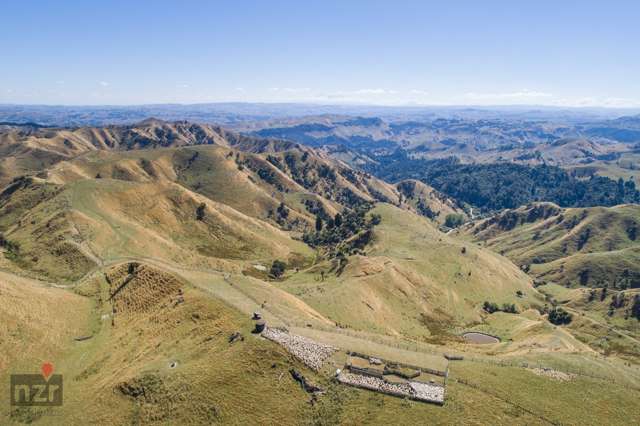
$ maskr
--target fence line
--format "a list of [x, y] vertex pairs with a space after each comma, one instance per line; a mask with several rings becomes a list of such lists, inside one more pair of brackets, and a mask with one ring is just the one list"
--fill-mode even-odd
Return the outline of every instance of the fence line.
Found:
[[[492, 365], [500, 367], [525, 368], [533, 368], [548, 369], [560, 372], [614, 383], [627, 388], [640, 391], [640, 387], [637, 387], [611, 376], [597, 375], [586, 370], [588, 369], [565, 367], [557, 368], [546, 365], [540, 362], [524, 361], [510, 361], [502, 359], [495, 359], [487, 357], [469, 356], [463, 352], [464, 360]], [[444, 357], [446, 350], [441, 351], [423, 346], [419, 342], [413, 343], [402, 341], [393, 342], [386, 339], [349, 329], [336, 328], [314, 325], [313, 328], [322, 331], [340, 334], [356, 338], [367, 340], [390, 347], [402, 349], [409, 351]], [[292, 325], [298, 327], [305, 327], [307, 323], [302, 323], [294, 321]]]
[[541, 363], [523, 361], [519, 362], [513, 362], [502, 360], [493, 360], [471, 357], [465, 357], [465, 360], [472, 362], [484, 363], [500, 367], [525, 368], [535, 368], [546, 369], [578, 376], [601, 380], [617, 384], [626, 388], [640, 391], [640, 387], [635, 386], [616, 379], [615, 377], [605, 376], [590, 373], [582, 369], [562, 368], [562, 369], [546, 366]]

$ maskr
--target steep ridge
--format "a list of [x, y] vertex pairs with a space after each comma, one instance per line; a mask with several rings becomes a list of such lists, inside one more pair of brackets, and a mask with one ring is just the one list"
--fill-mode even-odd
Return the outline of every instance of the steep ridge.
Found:
[[269, 218], [277, 221], [277, 209], [282, 202], [292, 210], [292, 218], [286, 218], [288, 222], [303, 221], [311, 222], [320, 210], [331, 216], [349, 204], [382, 199], [398, 203], [399, 195], [393, 187], [362, 172], [352, 170], [347, 166], [321, 156], [308, 149], [297, 149], [267, 154], [256, 154], [218, 146], [192, 147], [116, 152], [98, 151], [58, 165], [48, 171], [48, 181], [63, 184], [86, 179], [105, 179], [143, 183], [161, 182], [178, 184], [215, 200], [229, 205], [254, 217]]
[[259, 139], [228, 132], [218, 126], [204, 125], [180, 121], [170, 123], [154, 119], [148, 119], [134, 125], [108, 126], [100, 128], [91, 127], [69, 128], [47, 128], [28, 126], [13, 126], [0, 132], [0, 186], [5, 185], [14, 177], [24, 174], [35, 173], [61, 161], [70, 159], [89, 152], [99, 150], [122, 150], [145, 149], [201, 145], [233, 146], [253, 152], [262, 152], [292, 148], [294, 143], [282, 141]]
[[[218, 189], [206, 183], [225, 177], [237, 184], [247, 186], [243, 175], [255, 182], [267, 193], [305, 193], [298, 201], [317, 214], [320, 208], [332, 217], [339, 210], [339, 206], [331, 206], [308, 194], [315, 193], [338, 204], [351, 203], [357, 200], [390, 202], [440, 221], [447, 215], [437, 216], [443, 204], [454, 204], [431, 190], [420, 187], [417, 198], [409, 201], [394, 187], [335, 158], [329, 151], [312, 149], [284, 140], [255, 138], [228, 131], [220, 127], [179, 121], [170, 123], [154, 119], [148, 119], [134, 125], [110, 126], [99, 128], [46, 128], [35, 126], [19, 126], [0, 132], [0, 153], [4, 153], [0, 167], [0, 186], [10, 184], [14, 178], [26, 175], [36, 175], [51, 182], [61, 183], [80, 178], [110, 178], [122, 180], [155, 180], [160, 178], [178, 182], [207, 196], [221, 195]], [[156, 160], [152, 152], [166, 148], [183, 148], [209, 145], [213, 149], [190, 152], [178, 150], [173, 158], [163, 154]], [[259, 207], [254, 207], [254, 217], [265, 206], [274, 211], [282, 200], [267, 202], [263, 194]], [[435, 207], [435, 216], [423, 206]], [[108, 152], [121, 152], [120, 157]], [[148, 152], [141, 155], [137, 151]]]
[[269, 261], [274, 258], [308, 258], [312, 253], [307, 246], [292, 239], [274, 225], [248, 216], [230, 207], [192, 192], [177, 184], [122, 181], [107, 179], [76, 180], [59, 188], [57, 195], [40, 203], [20, 216], [19, 221], [4, 232], [4, 238], [10, 242], [9, 255], [20, 266], [58, 278], [77, 279], [96, 265], [93, 256], [103, 259], [111, 259], [123, 256], [146, 256], [194, 265], [207, 265], [213, 267], [230, 267], [224, 260], [244, 261], [249, 259]]
[[[12, 197], [28, 198], [26, 194], [50, 191], [14, 214], [21, 225], [6, 228], [5, 239], [20, 246], [10, 254], [18, 265], [60, 279], [77, 279], [102, 262], [125, 257], [149, 257], [179, 264], [237, 272], [243, 270], [266, 279], [252, 268], [254, 264], [269, 265], [275, 260], [283, 260], [290, 270], [301, 270], [300, 274], [287, 274], [283, 285], [298, 296], [314, 288], [308, 284], [324, 269], [330, 282], [344, 282], [345, 299], [331, 319], [361, 329], [372, 327], [388, 334], [426, 337], [440, 333], [438, 324], [450, 323], [447, 333], [457, 326], [480, 320], [481, 305], [487, 298], [502, 303], [518, 303], [522, 310], [539, 303], [528, 278], [508, 261], [487, 251], [458, 244], [444, 236], [416, 211], [425, 215], [426, 205], [436, 214], [435, 219], [460, 210], [455, 204], [424, 184], [412, 181], [393, 186], [307, 147], [286, 145], [287, 150], [262, 152], [262, 147], [241, 151], [227, 145], [213, 144], [150, 149], [122, 150], [96, 150], [58, 164], [46, 170], [46, 179], [36, 178], [15, 190]], [[314, 250], [300, 240], [302, 233], [313, 233], [318, 217], [329, 226], [340, 213], [381, 201], [387, 202], [370, 213], [381, 217], [381, 224], [373, 227], [373, 233], [353, 231], [354, 249], [343, 252], [329, 251], [346, 257], [347, 264], [332, 270], [337, 259], [315, 259]], [[325, 316], [332, 316], [322, 309], [324, 303], [335, 298], [324, 295], [311, 306]], [[464, 268], [471, 256], [477, 268]], [[516, 301], [517, 291], [528, 296]], [[349, 301], [352, 297], [360, 301], [355, 305]], [[389, 314], [380, 316], [377, 308]], [[156, 126], [155, 120], [145, 125]]]
[[[311, 248], [287, 235], [287, 231], [304, 232], [312, 227], [317, 215], [329, 218], [355, 204], [383, 199], [399, 199], [393, 187], [310, 150], [286, 143], [281, 146], [289, 150], [264, 154], [257, 152], [279, 148], [268, 141], [241, 151], [221, 145], [129, 150], [93, 150], [39, 172], [39, 177], [22, 177], [14, 179], [0, 195], [0, 232], [4, 232], [4, 251], [12, 261], [22, 267], [57, 278], [77, 279], [104, 259], [126, 256], [150, 255], [177, 262], [235, 269], [250, 260], [268, 263], [279, 258], [294, 264], [311, 258]], [[247, 143], [250, 139], [234, 135], [233, 142]], [[154, 120], [143, 123], [148, 127], [158, 125]], [[76, 131], [93, 133], [95, 128]], [[232, 267], [228, 260], [236, 261]]]

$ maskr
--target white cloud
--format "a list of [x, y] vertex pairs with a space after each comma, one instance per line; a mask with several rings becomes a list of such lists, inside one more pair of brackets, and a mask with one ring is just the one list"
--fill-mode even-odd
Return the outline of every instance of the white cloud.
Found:
[[394, 90], [390, 90], [379, 88], [370, 88], [368, 89], [359, 89], [352, 92], [351, 91], [352, 94], [363, 95], [376, 95], [395, 94], [398, 92]]
[[627, 108], [640, 107], [640, 100], [627, 98], [615, 97], [600, 97], [594, 96], [572, 97], [562, 97], [546, 92], [523, 89], [519, 91], [499, 93], [488, 93], [470, 92], [463, 95], [460, 99], [463, 104], [495, 105], [504, 104], [537, 105], [542, 105], [564, 107], [596, 107]]
[[607, 107], [621, 107], [619, 108], [628, 107], [640, 107], [640, 100], [635, 99], [623, 98], [614, 97], [604, 98], [603, 105]]
[[496, 93], [483, 93], [469, 92], [464, 95], [465, 98], [472, 101], [489, 101], [487, 102], [504, 101], [525, 102], [545, 98], [551, 98], [554, 96], [549, 93], [537, 91], [533, 91], [526, 89], [514, 92]]
[[571, 99], [567, 98], [561, 98], [553, 101], [551, 104], [555, 106], [570, 107], [597, 107], [620, 108], [635, 108], [640, 107], [640, 100], [628, 98], [614, 97], [599, 98], [590, 96], [591, 97], [584, 97]]
[[236, 87], [235, 90], [239, 92], [245, 92], [245, 89], [242, 87]]
[[190, 87], [189, 85], [184, 83], [181, 83], [177, 85], [178, 88], [185, 89]]
[[108, 87], [109, 85], [109, 83], [105, 81], [102, 81], [98, 82], [99, 85], [103, 87]]
[[383, 105], [425, 104], [427, 95], [429, 95], [428, 91], [415, 89], [413, 90], [406, 89], [400, 90], [388, 88], [376, 87], [335, 90], [322, 90], [305, 87], [274, 87], [265, 88], [266, 93], [264, 97], [256, 100], [258, 101], [277, 102], [299, 102], [340, 103], [355, 103], [360, 104]]
[[308, 93], [311, 92], [311, 88], [296, 88], [286, 87], [282, 88], [276, 87], [272, 87], [266, 90], [273, 92], [282, 92], [290, 94], [304, 93]]
[[[447, 96], [443, 95], [435, 95], [424, 89], [417, 88], [395, 89], [374, 86], [370, 87], [336, 90], [323, 90], [304, 87], [271, 87], [263, 90], [262, 96], [251, 99], [260, 102], [298, 102], [362, 104], [369, 105], [487, 105], [541, 105], [565, 107], [640, 107], [640, 100], [618, 97], [563, 97], [541, 90], [524, 89], [512, 91], [489, 91], [485, 92], [475, 91]], [[244, 95], [251, 94], [242, 88], [235, 88]]]
[[369, 100], [379, 100], [391, 96], [399, 94], [398, 90], [379, 88], [362, 88], [364, 89], [346, 90], [331, 92], [321, 95], [328, 99], [341, 99], [345, 101], [353, 101], [357, 102]]
[[281, 90], [288, 93], [307, 93], [311, 91], [311, 89], [309, 88], [282, 88]]

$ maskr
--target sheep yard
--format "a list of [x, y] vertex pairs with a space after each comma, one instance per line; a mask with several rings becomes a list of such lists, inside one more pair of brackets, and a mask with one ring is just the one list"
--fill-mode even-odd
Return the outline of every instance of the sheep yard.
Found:
[[[383, 360], [352, 352], [346, 351], [347, 361], [343, 368], [335, 371], [335, 379], [341, 383], [390, 395], [444, 405], [446, 371], [439, 371], [431, 369], [422, 370], [422, 368]], [[268, 328], [260, 334], [265, 338], [279, 344], [311, 369], [318, 371], [322, 368], [324, 364], [338, 349], [289, 332], [285, 329], [275, 328]], [[437, 377], [444, 380], [434, 381], [432, 377]]]

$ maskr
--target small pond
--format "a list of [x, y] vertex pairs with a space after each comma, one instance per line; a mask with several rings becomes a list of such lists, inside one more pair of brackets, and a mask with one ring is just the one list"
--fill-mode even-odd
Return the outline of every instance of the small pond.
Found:
[[465, 332], [462, 336], [467, 343], [478, 344], [490, 344], [499, 343], [500, 339], [494, 336], [489, 335], [484, 333], [476, 332]]

